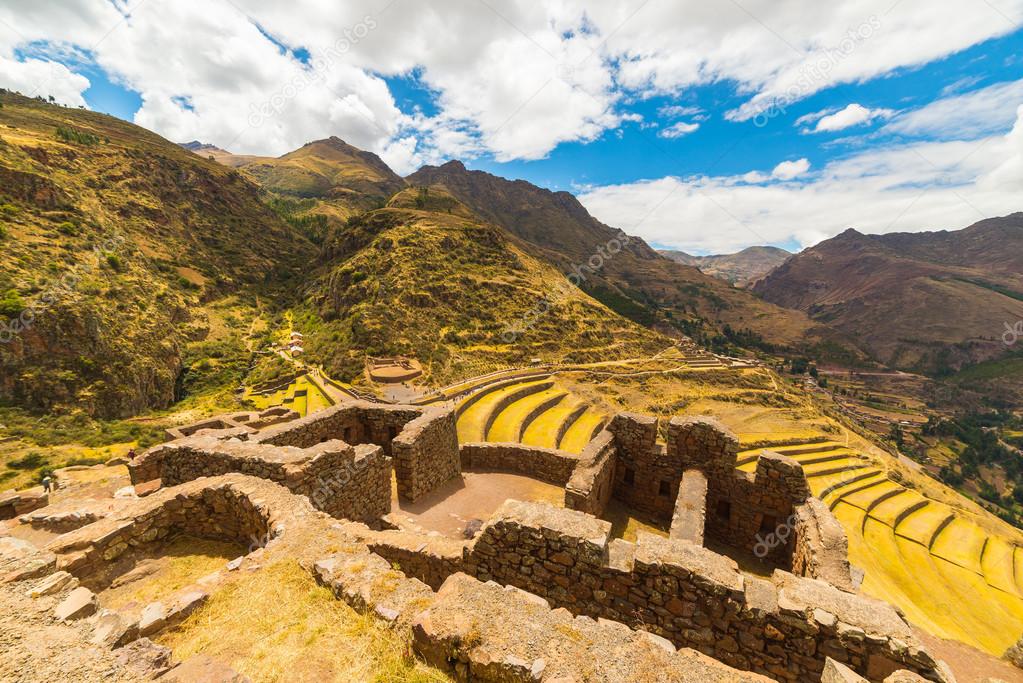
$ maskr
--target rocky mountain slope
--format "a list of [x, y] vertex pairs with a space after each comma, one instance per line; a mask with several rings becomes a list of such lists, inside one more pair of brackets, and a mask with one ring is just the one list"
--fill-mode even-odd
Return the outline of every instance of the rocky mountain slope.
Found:
[[[830, 333], [800, 313], [774, 306], [694, 268], [664, 258], [638, 237], [631, 237], [594, 219], [574, 196], [566, 192], [552, 192], [520, 180], [512, 181], [479, 171], [470, 171], [455, 160], [438, 167], [426, 166], [405, 179], [413, 186], [441, 186], [479, 215], [542, 250], [542, 254], [566, 274], [582, 273], [581, 287], [613, 309], [645, 325], [660, 329], [680, 329], [697, 337], [718, 335], [727, 326], [731, 331], [748, 330], [768, 342], [786, 346], [805, 345], [829, 338]], [[625, 244], [617, 253], [609, 254], [608, 245]]]
[[574, 362], [627, 358], [657, 353], [672, 342], [623, 318], [570, 284], [558, 270], [535, 254], [534, 248], [479, 217], [444, 191], [409, 188], [395, 195], [386, 206], [351, 219], [324, 247], [331, 258], [303, 293], [305, 303], [296, 316], [295, 325], [305, 333], [305, 352], [335, 375], [348, 379], [361, 373], [364, 356], [410, 355], [421, 360], [434, 383], [444, 383], [510, 365], [526, 364], [535, 357], [547, 361]]
[[697, 267], [704, 273], [724, 280], [738, 287], [747, 287], [783, 263], [792, 254], [786, 250], [771, 246], [752, 246], [733, 254], [701, 256], [694, 256], [682, 251], [668, 250], [658, 250], [659, 254], [669, 259], [682, 264]]
[[335, 137], [313, 141], [294, 151], [277, 158], [239, 155], [202, 148], [196, 153], [209, 155], [221, 163], [239, 169], [267, 190], [296, 199], [316, 198], [344, 218], [360, 211], [381, 207], [392, 195], [405, 187], [405, 181], [396, 174], [375, 154], [358, 149]]
[[262, 201], [259, 188], [231, 169], [198, 156], [143, 129], [106, 115], [52, 105], [5, 92], [0, 93], [0, 376], [0, 402], [37, 410], [75, 409], [105, 417], [124, 416], [167, 405], [174, 399], [185, 344], [209, 332], [201, 307], [207, 302], [230, 295], [251, 298], [261, 291], [273, 296], [289, 290], [301, 268], [315, 256], [315, 247]]
[[851, 229], [794, 256], [755, 285], [752, 290], [768, 301], [806, 313], [812, 318], [856, 337], [877, 359], [892, 366], [941, 374], [1006, 355], [1014, 349], [1002, 337], [1023, 318], [1023, 212], [983, 221], [963, 230], [906, 234], [865, 235]]

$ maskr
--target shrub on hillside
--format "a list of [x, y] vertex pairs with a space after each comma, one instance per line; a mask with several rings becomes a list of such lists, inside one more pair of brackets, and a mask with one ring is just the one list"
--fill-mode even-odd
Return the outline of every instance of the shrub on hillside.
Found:
[[100, 136], [73, 128], [58, 126], [56, 130], [56, 137], [65, 142], [72, 142], [87, 145], [94, 145], [100, 143]]
[[25, 303], [16, 290], [10, 289], [0, 297], [0, 317], [12, 318], [20, 314], [25, 309]]

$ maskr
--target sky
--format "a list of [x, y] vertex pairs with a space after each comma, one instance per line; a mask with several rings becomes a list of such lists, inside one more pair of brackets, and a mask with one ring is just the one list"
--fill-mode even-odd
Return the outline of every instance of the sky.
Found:
[[574, 0], [290, 0], [4, 0], [0, 5], [0, 86], [119, 116], [178, 142], [200, 140], [237, 153], [277, 156], [331, 134], [378, 154], [403, 176], [422, 166], [460, 158], [468, 167], [575, 193], [595, 217], [658, 246], [697, 254], [726, 253], [763, 243], [798, 251], [852, 227], [866, 233], [954, 229], [1023, 209], [1023, 0], [628, 0], [581, 2]]

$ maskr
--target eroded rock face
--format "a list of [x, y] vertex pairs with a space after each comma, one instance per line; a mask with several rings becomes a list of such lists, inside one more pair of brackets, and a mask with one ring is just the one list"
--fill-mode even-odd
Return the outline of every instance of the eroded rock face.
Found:
[[1014, 645], [1007, 649], [1004, 654], [1004, 658], [1017, 667], [1023, 669], [1023, 636]]

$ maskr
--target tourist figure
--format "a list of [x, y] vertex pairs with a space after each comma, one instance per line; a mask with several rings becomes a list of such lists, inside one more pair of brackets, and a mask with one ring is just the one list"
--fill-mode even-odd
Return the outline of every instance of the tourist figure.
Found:
[[128, 451], [127, 456], [130, 460], [134, 460], [136, 456], [136, 452], [134, 448], [132, 448]]
[[51, 490], [53, 482], [50, 476], [46, 474], [42, 481], [42, 485], [44, 489], [44, 492], [49, 493]]

